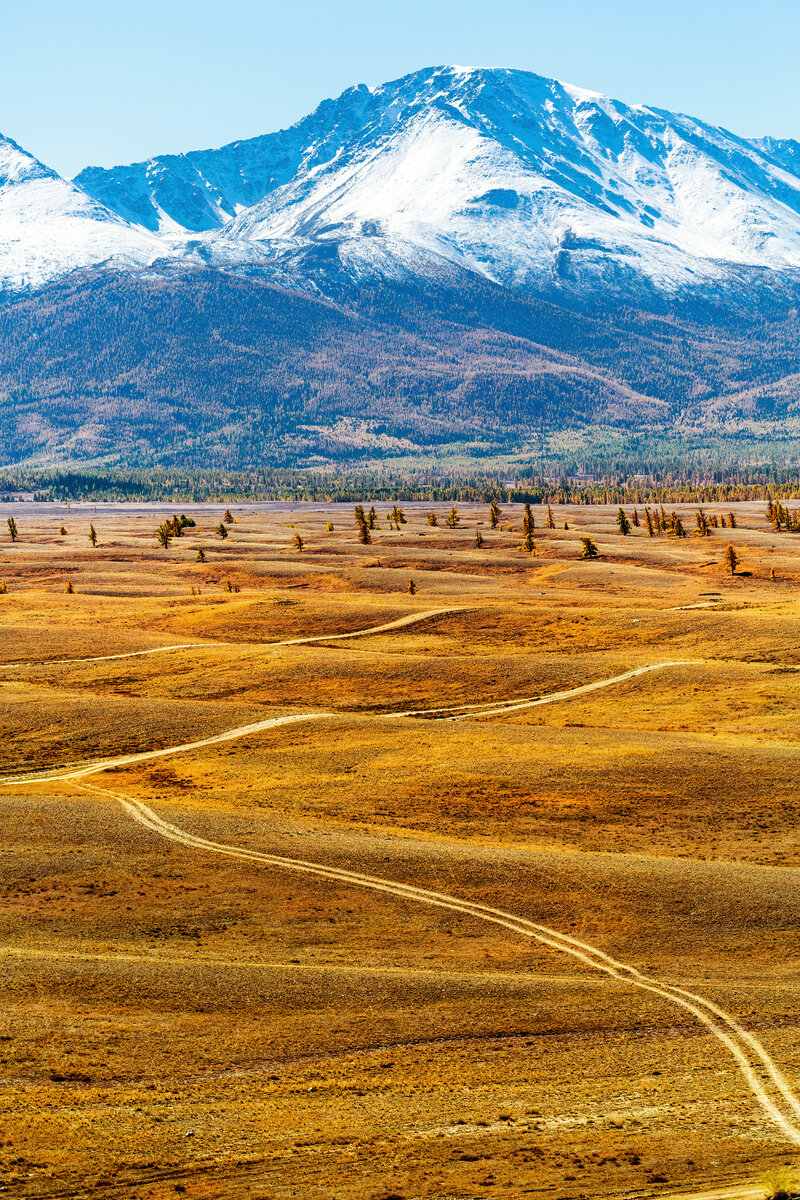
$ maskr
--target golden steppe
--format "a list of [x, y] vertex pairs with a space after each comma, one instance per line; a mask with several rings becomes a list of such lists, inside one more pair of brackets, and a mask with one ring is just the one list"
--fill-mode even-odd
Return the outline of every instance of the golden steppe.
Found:
[[[226, 506], [185, 506], [198, 524], [163, 550], [154, 531], [173, 506], [0, 505], [0, 631], [0, 802], [3, 822], [0, 1191], [14, 1197], [401, 1200], [541, 1196], [559, 1200], [666, 1196], [737, 1185], [753, 1190], [768, 1169], [800, 1160], [800, 1148], [760, 1102], [734, 1053], [674, 995], [678, 988], [716, 1004], [761, 1045], [794, 1092], [800, 1091], [800, 839], [799, 830], [800, 536], [772, 530], [762, 504], [736, 504], [737, 527], [687, 539], [617, 533], [614, 508], [556, 506], [554, 531], [535, 505], [537, 555], [521, 550], [521, 505], [505, 506], [501, 531], [490, 530], [486, 505], [461, 504], [458, 529], [443, 526], [449, 504], [403, 504], [407, 523], [390, 531], [383, 502], [371, 546], [358, 543], [351, 505], [235, 505], [228, 539], [214, 533]], [[587, 944], [673, 989], [647, 991], [530, 935], [416, 897], [415, 887], [493, 908]], [[182, 746], [273, 718], [294, 717], [251, 734], [82, 774], [82, 764]], [[675, 664], [540, 706], [512, 706], [658, 664]], [[580, 561], [580, 537], [594, 537], [602, 558]], [[730, 541], [743, 560], [732, 578], [721, 561]], [[355, 874], [391, 881], [395, 892], [363, 887]], [[329, 876], [299, 870], [277, 858], [331, 868]], [[20, 541], [5, 538], [7, 515], [16, 517]]]

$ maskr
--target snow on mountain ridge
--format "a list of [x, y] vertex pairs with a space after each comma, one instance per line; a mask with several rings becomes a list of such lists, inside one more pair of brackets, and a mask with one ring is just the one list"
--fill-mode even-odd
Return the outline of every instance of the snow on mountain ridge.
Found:
[[[0, 141], [0, 278], [30, 285], [80, 265], [143, 263], [162, 257], [267, 271], [291, 285], [306, 286], [308, 270], [360, 279], [469, 271], [514, 289], [630, 292], [642, 284], [669, 292], [721, 286], [751, 269], [800, 274], [800, 144], [741, 138], [691, 117], [619, 101], [532, 73], [500, 68], [434, 67], [371, 88], [357, 84], [287, 129], [214, 149], [167, 156], [108, 170], [89, 167], [70, 185], [9, 142]], [[8, 231], [24, 220], [34, 249]]]
[[151, 262], [163, 253], [163, 246], [139, 227], [130, 225], [75, 185], [62, 178], [12, 141], [0, 135], [0, 293], [35, 289], [74, 270], [100, 265], [136, 266]]

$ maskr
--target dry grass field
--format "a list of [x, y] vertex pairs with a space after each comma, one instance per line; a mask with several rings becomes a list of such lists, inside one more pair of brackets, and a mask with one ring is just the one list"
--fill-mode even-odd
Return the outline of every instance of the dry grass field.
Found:
[[[501, 531], [490, 530], [486, 506], [461, 505], [458, 529], [443, 525], [449, 505], [404, 505], [406, 524], [390, 531], [382, 503], [370, 546], [359, 544], [351, 506], [235, 505], [227, 539], [215, 533], [225, 506], [186, 508], [197, 524], [161, 549], [154, 532], [170, 509], [19, 504], [0, 508], [0, 736], [1, 1192], [16, 1197], [370, 1200], [657, 1197], [742, 1185], [750, 1195], [767, 1169], [800, 1160], [800, 993], [800, 855], [797, 705], [800, 688], [800, 538], [771, 529], [761, 505], [736, 505], [737, 526], [703, 539], [617, 533], [614, 509], [557, 507], [553, 531], [535, 507], [537, 554], [522, 551], [521, 506], [505, 507]], [[730, 1045], [679, 999], [688, 992], [716, 1006], [764, 1051], [762, 1058], [729, 1027]], [[513, 706], [658, 665], [658, 669], [540, 705]], [[624, 968], [598, 969], [596, 950], [658, 982], [641, 986]], [[594, 537], [602, 557], [580, 561], [581, 536]], [[721, 561], [730, 542], [743, 560], [732, 578]], [[264, 728], [214, 742], [216, 735], [261, 723]], [[6, 516], [15, 516], [20, 540], [6, 538]], [[138, 756], [91, 773], [89, 764]]]

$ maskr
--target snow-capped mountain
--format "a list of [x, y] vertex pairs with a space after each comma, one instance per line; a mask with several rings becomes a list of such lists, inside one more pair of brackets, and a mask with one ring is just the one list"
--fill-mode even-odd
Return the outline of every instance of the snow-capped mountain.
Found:
[[0, 135], [0, 293], [31, 290], [74, 270], [98, 265], [133, 266], [150, 262], [163, 253], [161, 242], [139, 226], [131, 225], [103, 206], [77, 186], [46, 167], [12, 141]]
[[515, 290], [625, 288], [644, 282], [666, 292], [742, 282], [751, 267], [790, 274], [800, 271], [800, 147], [793, 142], [750, 141], [686, 116], [620, 102], [527, 72], [443, 67], [419, 72], [377, 88], [353, 87], [287, 131], [227, 146], [110, 170], [86, 169], [75, 183], [124, 220], [170, 236], [173, 255], [197, 254], [199, 232], [205, 258], [225, 263], [254, 262], [296, 275], [322, 256], [352, 277], [424, 275], [452, 268], [470, 271]]
[[138, 268], [159, 259], [261, 272], [288, 286], [322, 288], [333, 280], [432, 279], [456, 284], [467, 272], [523, 294], [625, 294], [754, 292], [754, 284], [800, 290], [800, 144], [767, 138], [749, 141], [690, 117], [623, 103], [527, 72], [443, 67], [424, 70], [376, 88], [353, 87], [285, 131], [211, 150], [168, 156], [114, 169], [87, 168], [69, 183], [9, 141], [0, 139], [0, 291], [30, 290], [82, 267]]

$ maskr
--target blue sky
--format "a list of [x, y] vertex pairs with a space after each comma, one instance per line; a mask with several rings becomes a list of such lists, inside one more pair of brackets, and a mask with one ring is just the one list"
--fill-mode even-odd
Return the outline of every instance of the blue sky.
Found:
[[70, 0], [0, 0], [0, 130], [63, 173], [72, 174], [87, 164], [111, 165], [169, 152], [212, 146], [290, 125], [324, 98], [358, 82], [376, 83], [434, 64], [510, 66], [552, 76], [623, 99], [688, 112], [744, 135], [800, 136], [800, 86], [797, 63], [800, 40], [800, 5], [783, 0], [661, 0], [549, 0], [285, 0], [284, 4], [267, 0]]

